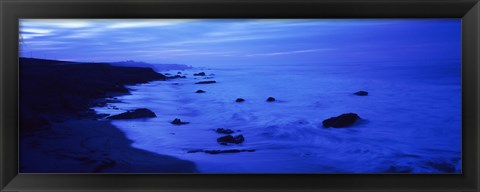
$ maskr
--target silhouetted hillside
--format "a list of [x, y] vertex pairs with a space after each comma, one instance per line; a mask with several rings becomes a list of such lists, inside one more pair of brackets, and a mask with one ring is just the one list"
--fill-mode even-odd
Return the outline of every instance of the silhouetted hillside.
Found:
[[131, 85], [145, 83], [156, 80], [166, 80], [165, 76], [156, 72], [150, 68], [130, 67], [121, 67], [103, 63], [81, 63], [61, 61], [26, 58], [20, 58], [20, 110], [22, 121], [32, 118], [38, 118], [42, 115], [49, 114], [74, 114], [85, 113], [93, 104], [92, 100], [111, 96], [115, 94], [125, 94], [130, 92], [124, 85]]

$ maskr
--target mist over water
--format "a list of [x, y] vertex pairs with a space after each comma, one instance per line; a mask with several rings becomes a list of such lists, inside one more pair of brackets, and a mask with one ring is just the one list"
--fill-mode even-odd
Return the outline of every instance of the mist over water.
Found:
[[[402, 172], [425, 173], [461, 173], [461, 65], [459, 61], [447, 61], [433, 62], [414, 61], [408, 62], [372, 62], [293, 64], [265, 64], [225, 65], [221, 67], [197, 68], [180, 72], [188, 78], [154, 82], [130, 87], [132, 94], [118, 97], [119, 103], [112, 103], [102, 108], [93, 108], [99, 113], [117, 114], [131, 109], [147, 108], [156, 113], [157, 119], [113, 120], [113, 124], [124, 132], [133, 142], [134, 147], [195, 162], [199, 171], [203, 173], [397, 173]], [[322, 120], [349, 112], [357, 113], [363, 120], [348, 128], [323, 128]], [[236, 131], [233, 135], [243, 134], [245, 142], [241, 144], [225, 146], [217, 143], [216, 139], [224, 135], [214, 132], [218, 128], [228, 128]], [[187, 153], [196, 149], [208, 150], [241, 149], [255, 149], [255, 152], [223, 154]], [[176, 117], [191, 124], [177, 126], [170, 123]], [[357, 96], [352, 93], [362, 90], [369, 91], [369, 96]], [[216, 84], [194, 84], [205, 80], [216, 80]], [[192, 75], [204, 71], [209, 79]], [[276, 97], [276, 102], [266, 102], [267, 97]], [[245, 103], [235, 103], [236, 98], [245, 98]], [[206, 90], [203, 94], [194, 93], [198, 89]], [[161, 71], [165, 73], [177, 74], [178, 71]], [[115, 110], [110, 107], [115, 106], [121, 110]]]

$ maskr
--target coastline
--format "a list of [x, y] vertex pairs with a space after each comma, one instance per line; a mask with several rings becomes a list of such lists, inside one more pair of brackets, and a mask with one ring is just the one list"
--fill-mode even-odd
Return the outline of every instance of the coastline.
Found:
[[110, 120], [99, 120], [100, 115], [89, 109], [94, 106], [101, 106], [112, 101], [107, 99], [118, 95], [131, 94], [125, 86], [145, 83], [158, 80], [166, 80], [165, 76], [155, 72], [151, 68], [122, 67], [99, 63], [87, 64], [58, 61], [20, 58], [21, 75], [20, 90], [22, 92], [20, 100], [20, 110], [19, 173], [193, 173], [197, 172], [196, 165], [192, 162], [131, 147], [133, 141], [129, 140], [122, 131], [110, 123]]

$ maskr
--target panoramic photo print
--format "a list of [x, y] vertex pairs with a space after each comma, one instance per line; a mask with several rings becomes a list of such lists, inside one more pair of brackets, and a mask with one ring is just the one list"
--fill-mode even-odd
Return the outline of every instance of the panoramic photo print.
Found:
[[245, 174], [252, 173], [305, 174], [462, 174], [461, 127], [461, 19], [19, 19], [19, 173], [146, 173]]

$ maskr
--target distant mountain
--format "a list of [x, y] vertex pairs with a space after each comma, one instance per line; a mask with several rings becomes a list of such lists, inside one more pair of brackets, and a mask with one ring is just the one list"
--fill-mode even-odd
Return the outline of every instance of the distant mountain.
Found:
[[114, 66], [134, 67], [138, 67], [151, 68], [155, 70], [156, 71], [175, 70], [179, 70], [190, 69], [193, 67], [187, 65], [181, 64], [152, 64], [144, 62], [138, 61], [129, 60], [127, 61], [115, 62], [109, 63]]

